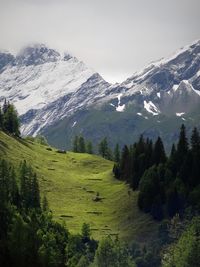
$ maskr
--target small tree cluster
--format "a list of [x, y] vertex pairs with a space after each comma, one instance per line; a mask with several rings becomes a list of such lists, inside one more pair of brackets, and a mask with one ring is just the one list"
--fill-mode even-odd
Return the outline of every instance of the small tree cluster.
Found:
[[122, 150], [120, 160], [118, 155], [118, 161], [116, 160], [117, 163], [114, 166], [113, 171], [117, 179], [123, 180], [129, 183], [134, 190], [138, 189], [139, 184], [140, 180], [146, 169], [147, 169], [155, 164], [156, 165], [166, 162], [166, 157], [164, 147], [162, 141], [159, 136], [157, 140], [154, 145], [153, 142], [147, 138], [146, 140], [141, 136], [138, 142], [134, 144], [129, 147], [125, 145]]
[[106, 136], [99, 144], [98, 147], [99, 156], [100, 155], [104, 158], [110, 160], [112, 160], [113, 156], [112, 155], [112, 151], [109, 146], [108, 143]]
[[39, 186], [37, 177], [36, 173], [34, 173], [31, 167], [27, 165], [26, 161], [25, 161], [21, 164], [19, 173], [20, 185], [21, 185], [20, 190], [21, 202], [23, 207], [27, 209], [30, 208], [40, 208], [40, 197]]
[[136, 266], [134, 262], [132, 260], [130, 256], [128, 248], [124, 245], [122, 245], [118, 239], [117, 239], [113, 241], [110, 236], [108, 236], [101, 241], [96, 252], [95, 260], [98, 267], [119, 267], [117, 266], [124, 267], [134, 267]]
[[84, 153], [93, 154], [93, 146], [91, 141], [85, 141], [84, 137], [80, 136], [75, 136], [74, 140], [73, 141], [73, 152], [78, 153]]
[[16, 136], [18, 136], [20, 135], [19, 124], [19, 120], [17, 112], [13, 104], [11, 104], [5, 100], [2, 109], [0, 106], [0, 129]]

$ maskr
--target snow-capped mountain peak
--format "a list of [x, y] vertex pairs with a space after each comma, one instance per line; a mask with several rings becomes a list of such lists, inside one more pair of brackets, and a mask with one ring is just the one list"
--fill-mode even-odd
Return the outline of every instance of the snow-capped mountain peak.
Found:
[[[170, 57], [154, 62], [122, 83], [112, 85], [106, 82], [100, 75], [73, 56], [67, 52], [63, 54], [42, 44], [31, 45], [21, 50], [16, 57], [8, 53], [0, 53], [0, 102], [6, 97], [15, 104], [22, 120], [22, 133], [26, 135], [31, 134], [35, 135], [54, 125], [60, 121], [70, 118], [81, 111], [85, 111], [95, 109], [101, 110], [105, 109], [115, 113], [120, 117], [125, 117], [126, 113], [143, 114], [145, 119], [155, 118], [163, 115], [177, 117], [180, 113], [186, 115], [200, 105], [200, 40], [190, 45], [181, 49]], [[77, 122], [73, 127], [74, 130], [79, 124], [79, 118], [75, 117], [70, 123]]]
[[52, 49], [50, 49], [46, 46], [43, 44], [36, 44], [26, 47], [20, 51], [16, 57], [16, 64], [28, 66], [31, 65], [37, 65], [49, 62], [54, 62], [58, 61], [61, 57], [59, 53], [56, 51]]
[[[1, 97], [7, 97], [15, 104], [20, 115], [21, 115], [32, 109], [40, 109], [59, 98], [70, 93], [74, 92], [94, 74], [93, 70], [89, 68], [83, 63], [68, 54], [66, 59], [66, 54], [63, 59], [58, 52], [43, 45], [35, 45], [24, 48], [17, 56], [14, 64], [8, 66], [0, 75], [0, 85]], [[0, 61], [1, 63], [1, 56]]]

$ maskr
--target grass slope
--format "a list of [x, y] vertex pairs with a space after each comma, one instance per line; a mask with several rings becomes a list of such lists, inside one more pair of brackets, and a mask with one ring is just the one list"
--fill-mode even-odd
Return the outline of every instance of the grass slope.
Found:
[[[68, 152], [64, 154], [57, 153], [55, 148], [50, 151], [46, 147], [29, 141], [21, 140], [17, 140], [9, 136], [4, 133], [0, 132], [0, 156], [6, 158], [15, 165], [19, 164], [21, 160], [25, 159], [31, 163], [39, 178], [41, 193], [47, 195], [50, 207], [52, 209], [55, 219], [59, 221], [65, 221], [67, 227], [72, 233], [79, 233], [83, 222], [88, 222], [91, 226], [93, 238], [99, 239], [105, 235], [118, 235], [122, 240], [130, 241], [134, 239], [143, 242], [155, 236], [157, 226], [148, 216], [138, 210], [137, 205], [137, 193], [130, 191], [127, 185], [113, 178], [111, 170], [112, 170], [113, 163], [98, 156]], [[98, 202], [93, 201], [98, 191], [102, 200]]]

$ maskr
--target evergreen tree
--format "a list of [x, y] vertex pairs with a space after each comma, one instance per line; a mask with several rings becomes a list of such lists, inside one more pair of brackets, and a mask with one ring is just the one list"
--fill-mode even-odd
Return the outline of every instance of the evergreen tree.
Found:
[[4, 115], [7, 111], [8, 105], [9, 107], [9, 101], [8, 104], [6, 99], [4, 99], [3, 110]]
[[191, 138], [191, 154], [192, 160], [189, 178], [189, 183], [190, 187], [192, 187], [196, 186], [200, 184], [200, 166], [199, 162], [200, 156], [200, 136], [198, 131], [196, 127], [193, 130]]
[[116, 162], [113, 167], [113, 173], [116, 179], [120, 179], [121, 175], [120, 171], [120, 167], [118, 163], [117, 165]]
[[177, 160], [177, 152], [175, 144], [173, 144], [171, 149], [170, 156], [167, 163], [167, 167], [171, 172], [174, 177], [175, 179], [177, 174], [178, 169]]
[[25, 160], [24, 160], [20, 167], [20, 171], [18, 172], [20, 172], [19, 176], [20, 182], [20, 190], [21, 202], [22, 206], [27, 208], [30, 195], [29, 197], [29, 190], [30, 186], [28, 182], [28, 168]]
[[174, 143], [173, 142], [170, 154], [170, 157], [174, 157], [176, 154], [176, 148]]
[[88, 141], [86, 147], [86, 152], [89, 154], [93, 154], [93, 146], [91, 141]]
[[40, 197], [39, 186], [36, 174], [33, 174], [31, 178], [32, 179], [31, 190], [32, 201], [30, 202], [32, 202], [31, 205], [32, 208], [40, 208]]
[[191, 137], [191, 148], [193, 153], [200, 153], [200, 136], [198, 131], [196, 127], [193, 129], [193, 131]]
[[145, 141], [143, 135], [141, 135], [137, 144], [136, 145], [137, 153], [140, 154], [144, 153], [145, 151]]
[[153, 152], [153, 163], [157, 165], [159, 165], [161, 163], [165, 163], [166, 161], [166, 156], [164, 148], [163, 143], [160, 137], [159, 136], [155, 144]]
[[112, 152], [110, 148], [108, 146], [107, 138], [104, 138], [99, 144], [98, 149], [99, 147], [98, 151], [99, 149], [99, 154], [104, 158], [110, 160], [112, 160]]
[[188, 150], [188, 141], [186, 136], [186, 132], [184, 124], [181, 127], [179, 138], [179, 140], [177, 146], [177, 166], [179, 169], [182, 164], [183, 164], [187, 154]]
[[16, 181], [16, 175], [14, 169], [12, 168], [11, 170], [9, 182], [9, 195], [10, 203], [18, 207], [19, 207], [20, 197], [19, 193], [19, 189]]
[[81, 136], [79, 137], [78, 148], [78, 152], [83, 153], [87, 152], [86, 151], [85, 145], [85, 141], [83, 137]]
[[138, 205], [140, 208], [141, 209], [146, 212], [150, 212], [157, 196], [160, 195], [160, 185], [159, 178], [157, 170], [158, 169], [154, 166], [153, 166], [146, 171], [141, 179], [139, 187], [140, 190], [138, 200]]
[[120, 161], [120, 157], [119, 144], [116, 144], [114, 151], [114, 161], [117, 163], [121, 162]]
[[99, 144], [99, 154], [104, 158], [106, 158], [108, 147], [107, 139], [105, 137]]
[[78, 151], [79, 153], [78, 147], [79, 143], [78, 145], [79, 141], [79, 140], [78, 136], [75, 136], [73, 143], [73, 152], [77, 153]]
[[131, 175], [130, 163], [130, 159], [129, 150], [127, 146], [125, 145], [122, 151], [121, 157], [120, 166], [121, 179], [122, 179], [126, 181], [128, 181], [130, 179]]
[[12, 104], [8, 104], [6, 108], [4, 106], [4, 110], [7, 110], [4, 113], [4, 126], [5, 130], [14, 135], [19, 136], [20, 134], [19, 125], [19, 121], [17, 113], [13, 105]]
[[[0, 160], [0, 243], [1, 245], [1, 240], [3, 240], [7, 238], [7, 236], [10, 220], [11, 220], [10, 215], [10, 209], [8, 204], [9, 198], [9, 178], [10, 176], [9, 171], [9, 167], [6, 161], [4, 160]], [[1, 255], [1, 250], [0, 249], [0, 253]]]

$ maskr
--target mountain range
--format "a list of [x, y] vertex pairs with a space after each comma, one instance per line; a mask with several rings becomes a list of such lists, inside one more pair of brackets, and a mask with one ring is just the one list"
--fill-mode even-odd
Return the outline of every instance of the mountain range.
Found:
[[49, 143], [60, 148], [69, 148], [73, 137], [80, 134], [96, 143], [106, 135], [113, 146], [117, 141], [120, 145], [134, 142], [140, 134], [155, 139], [159, 134], [169, 146], [176, 140], [178, 135], [177, 128], [183, 123], [187, 125], [189, 132], [193, 126], [200, 126], [200, 40], [192, 44], [180, 49], [171, 56], [151, 63], [141, 71], [134, 74], [122, 83], [111, 84], [107, 82], [96, 72], [68, 53], [61, 53], [42, 44], [36, 44], [24, 48], [15, 56], [8, 52], [0, 52], [0, 103], [6, 98], [15, 104], [21, 119], [21, 135], [36, 135], [41, 134], [47, 137]]

